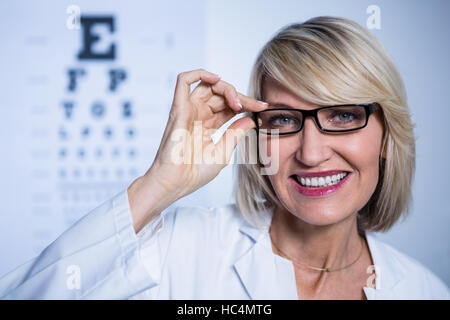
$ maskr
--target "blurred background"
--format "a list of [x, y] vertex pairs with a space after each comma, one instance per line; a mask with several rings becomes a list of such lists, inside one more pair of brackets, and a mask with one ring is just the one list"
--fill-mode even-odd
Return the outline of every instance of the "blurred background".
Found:
[[[119, 1], [5, 0], [0, 2], [2, 17], [0, 21], [0, 87], [0, 146], [2, 151], [0, 170], [0, 276], [35, 256], [60, 234], [82, 216], [125, 188], [151, 165], [164, 130], [178, 73], [192, 69], [203, 68], [216, 73], [243, 93], [247, 93], [250, 71], [259, 50], [280, 28], [289, 23], [300, 22], [319, 15], [331, 15], [349, 18], [367, 28], [381, 41], [393, 58], [405, 81], [417, 137], [417, 164], [413, 190], [414, 201], [411, 215], [388, 232], [378, 237], [421, 262], [450, 286], [449, 187], [448, 158], [450, 154], [448, 139], [450, 64], [449, 60], [450, 0], [400, 0], [394, 1], [336, 0], [261, 0]], [[233, 165], [229, 165], [209, 184], [172, 205], [191, 205], [214, 206], [232, 202]]]

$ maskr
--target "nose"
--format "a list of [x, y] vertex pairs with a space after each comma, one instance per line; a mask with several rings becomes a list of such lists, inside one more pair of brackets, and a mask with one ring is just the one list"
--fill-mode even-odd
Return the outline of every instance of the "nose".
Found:
[[317, 167], [331, 158], [333, 151], [330, 145], [330, 137], [326, 134], [322, 132], [312, 117], [308, 117], [304, 120], [304, 124], [302, 129], [299, 133], [300, 145], [296, 153], [296, 159], [306, 166], [311, 167]]

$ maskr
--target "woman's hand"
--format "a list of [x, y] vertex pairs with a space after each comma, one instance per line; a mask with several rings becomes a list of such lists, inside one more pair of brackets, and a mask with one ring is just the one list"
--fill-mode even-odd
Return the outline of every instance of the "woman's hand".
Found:
[[[128, 189], [128, 195], [136, 233], [154, 217], [177, 200], [191, 193], [211, 181], [229, 162], [239, 139], [256, 125], [250, 117], [244, 117], [237, 120], [230, 125], [215, 146], [210, 136], [225, 123], [238, 113], [248, 111], [260, 111], [266, 108], [267, 104], [238, 93], [232, 85], [220, 80], [219, 76], [201, 69], [179, 74], [174, 95], [174, 99], [162, 140], [152, 165], [145, 175], [137, 179]], [[197, 81], [201, 81], [197, 87], [191, 92], [190, 86]]]

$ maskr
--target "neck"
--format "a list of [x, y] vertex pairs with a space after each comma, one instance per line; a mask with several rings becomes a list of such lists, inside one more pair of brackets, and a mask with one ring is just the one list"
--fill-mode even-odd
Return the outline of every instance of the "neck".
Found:
[[332, 225], [320, 226], [310, 224], [298, 218], [286, 210], [277, 208], [274, 213], [270, 229], [271, 238], [278, 248], [291, 259], [306, 265], [319, 268], [328, 268], [335, 269], [343, 267], [353, 262], [361, 250], [362, 240], [358, 233], [357, 227], [356, 212], [341, 221]]

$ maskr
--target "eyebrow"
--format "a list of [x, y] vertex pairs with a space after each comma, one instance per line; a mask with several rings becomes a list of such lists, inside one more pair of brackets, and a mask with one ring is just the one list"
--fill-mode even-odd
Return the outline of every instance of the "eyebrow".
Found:
[[269, 104], [269, 108], [268, 106], [269, 110], [271, 107], [282, 108], [286, 108], [298, 110], [298, 109], [291, 106], [280, 103], [272, 103], [268, 102]]

